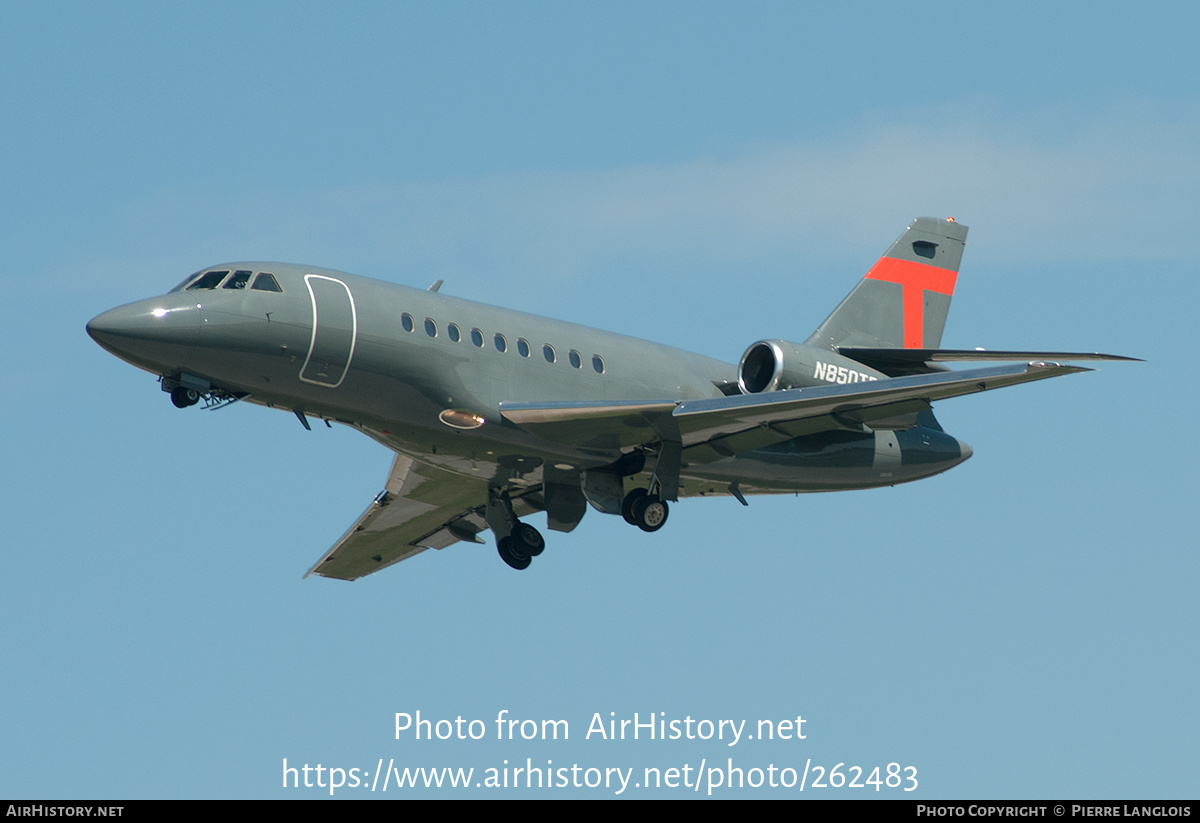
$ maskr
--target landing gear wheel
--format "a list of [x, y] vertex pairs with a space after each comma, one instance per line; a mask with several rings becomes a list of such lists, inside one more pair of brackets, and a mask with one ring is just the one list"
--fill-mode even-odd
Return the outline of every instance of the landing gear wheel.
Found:
[[511, 537], [504, 537], [499, 540], [497, 545], [498, 553], [505, 563], [514, 569], [521, 570], [528, 568], [531, 563], [531, 557], [527, 554], [523, 553], [520, 548], [515, 546], [516, 541]]
[[631, 512], [634, 524], [646, 532], [654, 532], [660, 529], [665, 523], [668, 517], [669, 511], [667, 503], [656, 496], [647, 494], [634, 501]]
[[176, 386], [170, 393], [172, 403], [178, 408], [185, 408], [196, 404], [199, 399], [199, 394], [196, 390], [187, 388], [183, 386]]
[[622, 504], [622, 515], [626, 522], [632, 525], [639, 525], [633, 514], [633, 508], [635, 503], [648, 495], [648, 490], [644, 488], [635, 488], [628, 493], [624, 498]]
[[545, 542], [543, 537], [537, 529], [525, 523], [520, 523], [513, 532], [511, 538], [518, 551], [531, 557], [535, 557], [541, 554], [545, 547]]

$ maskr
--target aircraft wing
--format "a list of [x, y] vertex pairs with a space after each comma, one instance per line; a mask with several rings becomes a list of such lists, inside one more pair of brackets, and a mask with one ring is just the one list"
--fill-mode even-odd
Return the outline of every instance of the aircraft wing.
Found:
[[856, 430], [906, 428], [914, 424], [916, 414], [929, 408], [933, 401], [1089, 370], [1081, 367], [1038, 363], [961, 370], [815, 388], [681, 402], [675, 411], [684, 447], [704, 445], [705, 449], [687, 449], [687, 460], [705, 463], [705, 451], [710, 448], [716, 460], [808, 434], [834, 429]]
[[835, 429], [906, 428], [914, 424], [916, 414], [928, 408], [933, 401], [1089, 370], [1085, 368], [1039, 362], [934, 373], [864, 382], [745, 395], [678, 401], [643, 401], [624, 404], [553, 403], [547, 404], [503, 403], [500, 410], [506, 419], [547, 439], [578, 446], [597, 445], [597, 430], [614, 445], [624, 447], [662, 440], [679, 440], [689, 462], [708, 462], [813, 433]]
[[[307, 573], [352, 581], [431, 548], [442, 549], [460, 540], [483, 543], [477, 533], [488, 529], [480, 510], [488, 498], [485, 481], [464, 477], [420, 462], [399, 453], [393, 463], [385, 488], [345, 534]], [[537, 508], [526, 500], [514, 499], [514, 506], [520, 515]]]

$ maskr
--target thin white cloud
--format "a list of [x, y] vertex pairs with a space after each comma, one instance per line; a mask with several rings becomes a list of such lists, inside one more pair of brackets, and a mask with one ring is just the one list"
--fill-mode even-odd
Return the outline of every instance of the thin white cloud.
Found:
[[570, 173], [518, 173], [381, 188], [368, 193], [342, 190], [325, 199], [371, 234], [371, 241], [407, 256], [454, 257], [455, 249], [502, 258], [560, 257], [560, 262], [629, 254], [737, 257], [856, 241], [866, 226], [890, 226], [919, 214], [954, 211], [958, 218], [1023, 238], [1010, 252], [1024, 257], [1033, 245], [1049, 257], [1099, 259], [1138, 257], [1172, 258], [1191, 255], [1190, 237], [1200, 213], [1200, 128], [1195, 124], [1117, 121], [1099, 124], [1066, 140], [1045, 141], [1015, 128], [995, 130], [972, 124], [889, 127], [852, 142], [782, 145], [725, 160], [707, 160], [671, 167], [641, 167]]
[[[998, 262], [1026, 259], [1191, 259], [1191, 237], [1200, 215], [1200, 124], [1150, 116], [1112, 116], [1066, 137], [1044, 137], [1031, 127], [991, 125], [997, 118], [884, 126], [852, 138], [769, 146], [724, 159], [705, 159], [673, 166], [644, 166], [572, 172], [523, 171], [416, 183], [359, 185], [306, 192], [243, 192], [213, 210], [211, 197], [189, 197], [198, 207], [144, 203], [128, 221], [144, 239], [148, 222], [163, 254], [171, 247], [224, 249], [224, 256], [283, 257], [345, 267], [367, 264], [374, 272], [411, 270], [468, 277], [519, 272], [530, 284], [600, 270], [628, 261], [681, 268], [714, 262], [749, 263], [783, 257], [824, 264], [866, 244], [874, 250], [897, 234], [905, 221], [922, 214], [952, 215], [973, 227], [972, 242], [988, 244], [988, 257]], [[192, 260], [192, 267], [214, 256], [212, 250]]]

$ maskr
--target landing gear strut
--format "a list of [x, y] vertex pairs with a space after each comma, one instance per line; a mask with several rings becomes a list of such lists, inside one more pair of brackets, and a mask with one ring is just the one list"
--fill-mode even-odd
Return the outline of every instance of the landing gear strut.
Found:
[[677, 500], [682, 462], [682, 442], [664, 437], [660, 442], [654, 468], [648, 488], [634, 488], [623, 498], [621, 511], [625, 520], [646, 532], [654, 532], [665, 526], [669, 513], [668, 500]]

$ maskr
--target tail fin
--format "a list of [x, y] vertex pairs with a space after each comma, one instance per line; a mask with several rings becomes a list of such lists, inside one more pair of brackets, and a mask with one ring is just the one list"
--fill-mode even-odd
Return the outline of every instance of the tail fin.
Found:
[[840, 346], [932, 349], [939, 347], [953, 292], [968, 229], [955, 221], [924, 217], [916, 219], [807, 341], [807, 345], [833, 350]]

